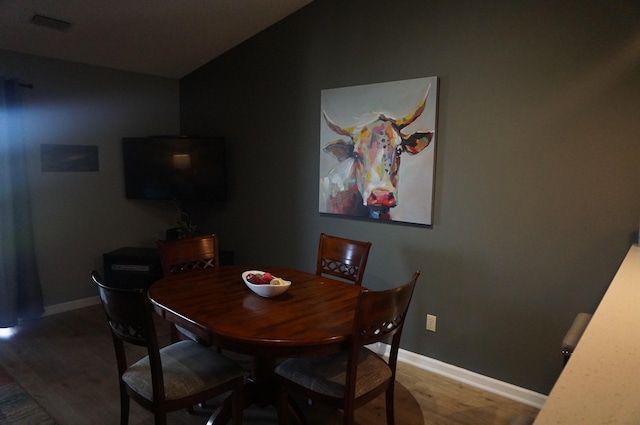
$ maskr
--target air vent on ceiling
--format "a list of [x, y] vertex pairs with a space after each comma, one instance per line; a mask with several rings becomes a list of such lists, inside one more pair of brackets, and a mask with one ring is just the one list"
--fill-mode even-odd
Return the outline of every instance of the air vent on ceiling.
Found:
[[31, 17], [31, 23], [60, 31], [66, 31], [70, 28], [72, 24], [68, 22], [45, 16], [36, 14]]

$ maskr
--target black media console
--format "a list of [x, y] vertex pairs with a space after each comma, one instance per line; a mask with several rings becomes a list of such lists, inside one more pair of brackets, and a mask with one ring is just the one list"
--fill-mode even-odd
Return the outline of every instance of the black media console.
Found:
[[[163, 276], [159, 255], [157, 248], [125, 247], [103, 254], [104, 278], [107, 285], [123, 288], [147, 288], [152, 284]], [[233, 251], [220, 251], [220, 265], [229, 265], [233, 264]]]

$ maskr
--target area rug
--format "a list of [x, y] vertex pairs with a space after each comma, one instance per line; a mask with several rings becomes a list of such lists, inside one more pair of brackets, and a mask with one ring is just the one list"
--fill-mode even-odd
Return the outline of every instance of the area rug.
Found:
[[40, 405], [21, 387], [5, 369], [0, 366], [0, 425], [56, 425], [56, 423]]

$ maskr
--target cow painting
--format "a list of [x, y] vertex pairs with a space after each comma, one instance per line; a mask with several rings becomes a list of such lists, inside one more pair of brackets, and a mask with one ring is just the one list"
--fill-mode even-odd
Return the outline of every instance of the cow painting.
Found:
[[[331, 155], [337, 162], [320, 180], [320, 211], [325, 213], [365, 217], [382, 220], [394, 220], [393, 212], [404, 200], [399, 197], [401, 170], [401, 160], [405, 157], [417, 156], [433, 142], [435, 125], [429, 129], [406, 130], [422, 116], [427, 108], [427, 102], [434, 94], [429, 83], [418, 104], [408, 105], [410, 110], [398, 118], [386, 112], [372, 112], [349, 125], [341, 124], [323, 109], [323, 122], [332, 133], [341, 137], [325, 144], [322, 149], [324, 155]], [[423, 220], [408, 220], [430, 225], [430, 212], [420, 211], [427, 217]], [[412, 182], [421, 191], [432, 189], [423, 187], [419, 182]]]

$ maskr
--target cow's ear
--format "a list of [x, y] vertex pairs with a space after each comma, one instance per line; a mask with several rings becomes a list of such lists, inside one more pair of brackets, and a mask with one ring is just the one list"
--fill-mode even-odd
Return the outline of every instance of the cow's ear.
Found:
[[429, 145], [433, 137], [434, 132], [417, 132], [407, 136], [403, 136], [403, 145], [406, 151], [411, 154], [417, 154]]
[[352, 141], [347, 141], [343, 139], [339, 139], [329, 143], [325, 146], [323, 150], [328, 153], [332, 154], [340, 161], [353, 156], [354, 145]]

